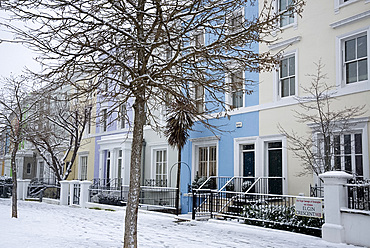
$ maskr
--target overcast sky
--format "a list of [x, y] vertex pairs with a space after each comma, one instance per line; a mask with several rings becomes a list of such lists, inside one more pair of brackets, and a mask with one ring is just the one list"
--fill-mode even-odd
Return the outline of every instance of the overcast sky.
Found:
[[[26, 66], [30, 69], [38, 71], [40, 67], [33, 59], [36, 55], [31, 51], [19, 44], [11, 44], [2, 42], [4, 43], [0, 43], [0, 77], [9, 77], [11, 74], [16, 75], [20, 75]], [[0, 38], [4, 38], [11, 39], [13, 36], [5, 31], [0, 27]], [[7, 13], [6, 13], [0, 9], [0, 22], [4, 22], [2, 18], [7, 17]]]

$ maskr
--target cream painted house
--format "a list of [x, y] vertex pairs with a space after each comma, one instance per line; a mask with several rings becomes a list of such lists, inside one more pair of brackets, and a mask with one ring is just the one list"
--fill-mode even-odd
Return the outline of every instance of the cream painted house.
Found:
[[[256, 142], [260, 144], [260, 152], [264, 154], [262, 161], [264, 171], [268, 170], [269, 142], [281, 142], [282, 156], [282, 176], [286, 179], [284, 184], [285, 192], [294, 195], [301, 193], [309, 194], [309, 185], [318, 182], [317, 178], [310, 175], [298, 178], [297, 174], [302, 171], [301, 163], [287, 147], [287, 139], [279, 133], [278, 124], [287, 130], [292, 130], [302, 135], [311, 135], [310, 123], [299, 123], [294, 116], [293, 110], [302, 111], [297, 104], [296, 97], [303, 96], [302, 87], [308, 87], [312, 80], [306, 74], [315, 74], [317, 69], [314, 63], [322, 62], [325, 66], [322, 72], [327, 74], [327, 83], [336, 86], [336, 95], [339, 99], [331, 104], [332, 109], [340, 109], [344, 107], [366, 105], [365, 109], [367, 112], [354, 121], [355, 123], [348, 132], [341, 135], [340, 140], [340, 153], [342, 170], [351, 167], [353, 174], [363, 174], [364, 178], [369, 178], [369, 157], [370, 81], [369, 77], [370, 65], [369, 61], [370, 47], [370, 0], [328, 0], [324, 1], [308, 1], [301, 16], [287, 16], [278, 23], [283, 32], [279, 34], [272, 32], [272, 38], [277, 38], [276, 42], [268, 46], [260, 45], [260, 51], [268, 50], [275, 54], [284, 49], [280, 65], [273, 72], [261, 73], [259, 79], [259, 135]], [[274, 0], [276, 10], [283, 9], [288, 0]], [[351, 146], [350, 151], [344, 151], [347, 145]]]

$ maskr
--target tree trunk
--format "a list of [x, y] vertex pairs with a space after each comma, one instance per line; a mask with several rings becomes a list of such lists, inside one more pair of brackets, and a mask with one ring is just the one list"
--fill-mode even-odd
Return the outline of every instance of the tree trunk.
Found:
[[142, 145], [143, 137], [143, 129], [145, 121], [144, 106], [144, 99], [140, 98], [139, 100], [137, 97], [134, 106], [135, 115], [134, 120], [133, 138], [131, 154], [130, 171], [130, 182], [128, 200], [126, 210], [125, 222], [124, 243], [124, 248], [128, 248], [137, 247], [137, 222], [139, 202], [140, 191], [141, 161]]
[[180, 195], [180, 188], [181, 170], [181, 149], [182, 148], [178, 147], [178, 168], [177, 172], [176, 191], [175, 205], [176, 211], [176, 215], [180, 214], [179, 213], [179, 209]]
[[13, 179], [12, 197], [12, 213], [11, 217], [14, 218], [18, 218], [17, 203], [17, 170], [15, 161], [16, 159], [17, 148], [19, 144], [14, 144], [14, 148], [15, 147], [12, 152], [11, 159], [12, 181]]

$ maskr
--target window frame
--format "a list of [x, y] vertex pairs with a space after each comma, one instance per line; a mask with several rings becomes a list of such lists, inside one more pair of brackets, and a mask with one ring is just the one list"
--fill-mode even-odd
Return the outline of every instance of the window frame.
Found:
[[[336, 41], [336, 55], [338, 59], [336, 59], [337, 66], [337, 84], [338, 88], [343, 90], [348, 91], [348, 93], [352, 92], [356, 92], [365, 90], [369, 90], [370, 86], [370, 81], [369, 77], [370, 67], [369, 59], [370, 49], [370, 36], [369, 38], [370, 30], [370, 26], [352, 32], [337, 36]], [[362, 36], [362, 35], [366, 35], [367, 37], [367, 80], [363, 80], [346, 84], [345, 65], [345, 60], [344, 56], [345, 50], [344, 46], [346, 41]]]
[[[364, 178], [370, 178], [369, 158], [369, 154], [367, 152], [369, 148], [368, 143], [369, 139], [368, 134], [368, 129], [369, 117], [362, 118], [357, 118], [349, 120], [350, 129], [346, 130], [340, 130], [338, 127], [338, 130], [333, 130], [333, 135], [340, 135], [357, 134], [361, 133], [362, 137], [362, 169]], [[313, 124], [307, 125], [311, 128], [313, 135], [315, 144], [314, 151], [316, 153], [323, 153], [323, 148], [321, 143], [322, 137], [318, 130], [318, 126]], [[334, 148], [334, 138], [332, 135], [331, 140], [331, 163], [333, 169], [335, 165], [334, 162], [334, 155], [335, 157]], [[352, 160], [352, 169], [355, 165], [354, 160]], [[357, 156], [355, 154], [353, 156]], [[342, 163], [341, 166], [342, 168]]]
[[[191, 33], [191, 46], [195, 47], [194, 48], [194, 53], [198, 50], [205, 46], [205, 29], [203, 28], [195, 30]], [[194, 56], [195, 61], [198, 61], [200, 57], [199, 55], [194, 54]], [[197, 40], [198, 41], [197, 37], [201, 37], [202, 38], [201, 42], [202, 41], [198, 46], [197, 42], [198, 44]]]
[[278, 67], [274, 70], [274, 82], [275, 80], [274, 87], [274, 92], [275, 92], [274, 96], [274, 100], [277, 101], [292, 99], [296, 96], [298, 95], [298, 91], [299, 87], [298, 88], [299, 82], [298, 59], [298, 51], [297, 49], [295, 50], [289, 51], [284, 54], [282, 58], [283, 59], [289, 58], [293, 56], [294, 56], [295, 65], [294, 66], [295, 73], [294, 76], [295, 80], [294, 91], [294, 95], [291, 95], [282, 97], [282, 87], [280, 75], [281, 67], [279, 63]]
[[220, 137], [218, 136], [211, 136], [209, 137], [205, 137], [193, 139], [190, 140], [192, 144], [192, 181], [196, 178], [198, 170], [199, 170], [199, 148], [202, 147], [208, 147], [215, 146], [216, 148], [216, 154], [215, 169], [216, 175], [214, 176], [218, 176], [219, 168], [218, 169], [219, 163], [219, 141]]
[[[279, 69], [279, 91], [278, 93], [280, 98], [291, 97], [296, 95], [296, 61], [295, 54], [291, 54], [283, 57], [280, 62]], [[288, 85], [289, 87], [289, 91], [288, 95], [284, 95], [283, 97], [283, 80], [287, 80], [288, 79], [289, 81]], [[283, 77], [282, 74], [282, 69], [283, 61], [287, 60], [287, 75]], [[290, 64], [291, 58], [294, 58], [294, 74], [290, 74]], [[292, 93], [291, 80], [293, 77], [294, 79], [294, 93]]]
[[101, 126], [102, 128], [101, 127], [101, 132], [107, 132], [108, 128], [108, 110], [109, 109], [106, 108], [102, 109]]
[[[291, 23], [289, 23], [283, 26], [281, 26], [281, 16], [279, 16], [279, 18], [277, 22], [277, 27], [280, 29], [284, 29], [292, 27], [297, 28], [297, 14], [295, 13], [293, 13], [293, 22]], [[277, 14], [279, 14], [284, 11], [280, 11], [280, 1], [282, 0], [274, 0], [275, 2], [276, 15]], [[283, 0], [286, 1], [290, 1], [288, 0]]]
[[[232, 34], [238, 32], [243, 26], [245, 22], [245, 11], [244, 7], [242, 7], [234, 11], [228, 15], [226, 21], [227, 21], [228, 29], [227, 29], [229, 34]], [[233, 20], [235, 20], [235, 18], [240, 16], [241, 20], [241, 22], [236, 24], [239, 24], [237, 25], [233, 25]]]
[[[154, 176], [153, 177], [156, 181], [157, 183], [157, 180], [162, 180], [160, 181], [168, 180], [168, 149], [166, 148], [159, 148], [153, 150], [153, 155], [154, 159], [153, 164], [153, 172]], [[159, 159], [158, 153], [160, 153], [160, 157], [161, 159], [159, 162], [158, 157]], [[158, 165], [160, 168], [160, 173], [158, 173]], [[159, 184], [162, 185], [162, 184], [163, 183]], [[164, 167], [165, 165], [165, 169]]]
[[127, 105], [124, 103], [119, 106], [118, 117], [119, 117], [117, 123], [118, 121], [117, 125], [117, 129], [119, 130], [126, 129], [126, 123], [127, 109]]
[[[79, 163], [78, 178], [81, 180], [87, 180], [87, 176], [88, 172], [87, 173], [88, 161], [88, 154], [83, 154], [85, 155], [80, 155], [79, 159]], [[85, 164], [83, 163], [86, 162]]]
[[[359, 33], [341, 40], [342, 64], [342, 75], [343, 85], [347, 85], [355, 83], [361, 83], [361, 82], [369, 80], [369, 62], [368, 57], [369, 59], [368, 48], [368, 44], [366, 44], [366, 56], [364, 57], [359, 58], [357, 57], [358, 53], [358, 39], [361, 37], [365, 36], [366, 40], [368, 40], [368, 37], [366, 32], [362, 32], [364, 33]], [[356, 65], [356, 81], [351, 82], [347, 82], [347, 69], [346, 69], [348, 64], [354, 63], [355, 61]], [[355, 57], [356, 58], [347, 60], [346, 57], [346, 43], [353, 40], [355, 41]], [[362, 60], [366, 60], [367, 62], [367, 79], [361, 80], [359, 78], [359, 69], [358, 62]]]
[[92, 106], [88, 106], [87, 108], [86, 106], [86, 111], [88, 111], [87, 115], [86, 126], [87, 124], [86, 129], [86, 133], [87, 135], [91, 134], [92, 128]]
[[[340, 171], [344, 171], [350, 174], [357, 174], [357, 164], [356, 157], [361, 155], [361, 167], [362, 165], [361, 172], [363, 177], [363, 169], [364, 160], [363, 162], [364, 155], [364, 151], [362, 142], [363, 142], [362, 132], [357, 130], [358, 131], [346, 132], [341, 134], [335, 135], [335, 133], [333, 138], [332, 155], [333, 153], [332, 161], [332, 165], [334, 169], [340, 169]], [[360, 140], [361, 144], [361, 152], [356, 154], [356, 135], [362, 135]], [[350, 143], [349, 145], [350, 151], [348, 154], [348, 145], [346, 142], [346, 137], [350, 137]], [[349, 172], [347, 169], [347, 158], [350, 158], [350, 165], [351, 167]], [[336, 138], [339, 138], [338, 147], [336, 147]], [[340, 168], [338, 166], [337, 162], [339, 162]], [[339, 161], [337, 160], [339, 157]]]
[[[200, 113], [204, 112], [205, 108], [205, 90], [203, 85], [193, 85], [193, 95], [195, 103], [196, 110]], [[201, 93], [198, 97], [198, 92], [201, 91]], [[197, 90], [200, 88], [202, 90]]]
[[[230, 93], [226, 93], [226, 98], [231, 109], [236, 109], [245, 107], [245, 71], [241, 70], [243, 69], [239, 69], [232, 72], [228, 73], [227, 78], [228, 79], [226, 79], [229, 86]], [[234, 75], [238, 74], [239, 72], [243, 78], [240, 78], [242, 84], [240, 85], [243, 87], [234, 89], [233, 85], [234, 81], [233, 82]], [[238, 92], [242, 92], [242, 102], [241, 106], [235, 106], [234, 101], [234, 94], [240, 93]]]

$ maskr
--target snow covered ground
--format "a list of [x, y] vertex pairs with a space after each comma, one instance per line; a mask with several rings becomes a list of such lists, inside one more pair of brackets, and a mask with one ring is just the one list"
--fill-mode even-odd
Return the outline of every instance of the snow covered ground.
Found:
[[[101, 210], [85, 209], [34, 202], [19, 201], [18, 219], [10, 218], [11, 214], [10, 199], [0, 199], [0, 247], [7, 248], [44, 248], [72, 247], [76, 248], [85, 247], [91, 248], [96, 247], [122, 247], [124, 214], [124, 209], [114, 212]], [[294, 248], [303, 247], [307, 248], [314, 247], [355, 247], [350, 245], [329, 243], [315, 237], [293, 233], [250, 226], [233, 222], [217, 221], [199, 221], [177, 222], [173, 215], [162, 214], [145, 211], [139, 211], [138, 239], [139, 247], [189, 247], [193, 248], [222, 247], [275, 247]]]

